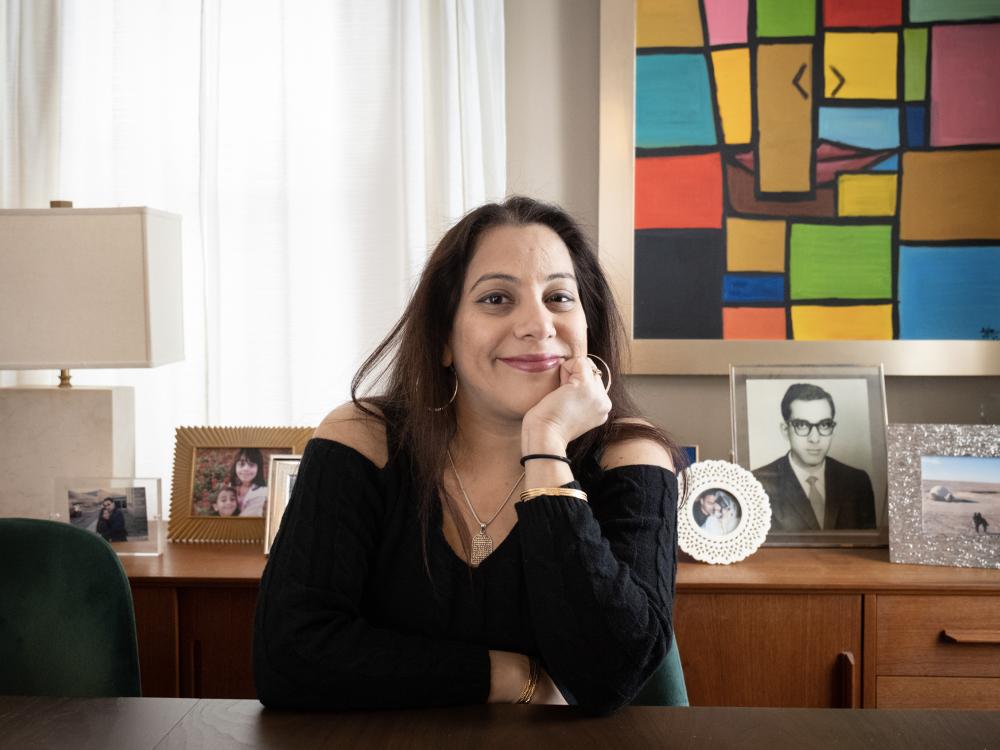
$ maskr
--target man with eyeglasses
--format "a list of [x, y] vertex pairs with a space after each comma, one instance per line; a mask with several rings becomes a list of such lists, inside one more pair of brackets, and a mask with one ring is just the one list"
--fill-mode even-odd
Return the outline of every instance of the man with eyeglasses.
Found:
[[771, 500], [773, 531], [802, 531], [826, 529], [875, 529], [874, 495], [870, 478], [865, 471], [847, 465], [828, 456], [837, 425], [833, 399], [827, 391], [813, 384], [798, 383], [789, 387], [781, 402], [782, 423], [779, 428], [789, 444], [788, 454], [753, 471]]

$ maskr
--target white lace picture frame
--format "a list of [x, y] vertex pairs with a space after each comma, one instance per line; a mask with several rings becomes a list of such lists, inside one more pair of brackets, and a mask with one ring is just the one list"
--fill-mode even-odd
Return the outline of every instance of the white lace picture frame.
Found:
[[723, 461], [711, 460], [693, 464], [683, 473], [678, 508], [678, 541], [681, 549], [699, 561], [715, 564], [730, 564], [744, 559], [754, 552], [764, 543], [771, 525], [771, 510], [768, 498], [760, 482], [747, 470], [735, 464]]

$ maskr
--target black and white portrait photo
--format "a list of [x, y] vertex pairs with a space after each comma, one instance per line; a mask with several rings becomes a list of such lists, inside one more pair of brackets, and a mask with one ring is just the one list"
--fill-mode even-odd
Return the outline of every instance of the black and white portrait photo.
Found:
[[874, 404], [870, 379], [865, 378], [808, 376], [747, 378], [745, 382], [745, 463], [770, 498], [772, 514], [771, 532], [865, 531], [884, 526], [884, 502], [886, 482], [883, 404], [877, 392]]

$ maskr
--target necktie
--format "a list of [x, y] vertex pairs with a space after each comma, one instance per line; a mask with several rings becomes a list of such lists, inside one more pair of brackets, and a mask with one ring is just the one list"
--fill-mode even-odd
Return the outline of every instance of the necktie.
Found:
[[824, 499], [815, 485], [819, 478], [815, 476], [809, 476], [806, 480], [809, 486], [808, 499], [816, 517], [818, 526], [821, 530], [823, 528], [824, 508]]

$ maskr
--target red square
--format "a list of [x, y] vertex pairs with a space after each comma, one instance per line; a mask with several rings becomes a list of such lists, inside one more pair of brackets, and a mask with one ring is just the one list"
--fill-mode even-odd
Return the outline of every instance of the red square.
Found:
[[902, 0], [826, 0], [823, 5], [824, 9], [824, 27], [872, 27], [899, 26], [902, 22]]
[[722, 169], [719, 152], [702, 154], [637, 158], [635, 173], [635, 229], [666, 228], [721, 228], [723, 215]]

